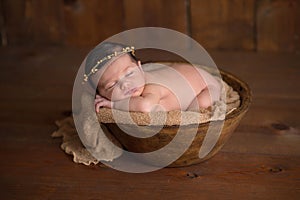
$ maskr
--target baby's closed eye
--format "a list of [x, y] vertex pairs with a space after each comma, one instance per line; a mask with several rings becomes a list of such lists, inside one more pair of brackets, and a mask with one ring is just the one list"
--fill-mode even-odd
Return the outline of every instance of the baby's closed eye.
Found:
[[128, 77], [134, 74], [134, 70], [132, 70], [128, 71], [125, 75], [125, 77]]
[[116, 82], [116, 81], [109, 84], [108, 85], [106, 88], [108, 90], [114, 88], [114, 86], [118, 83]]

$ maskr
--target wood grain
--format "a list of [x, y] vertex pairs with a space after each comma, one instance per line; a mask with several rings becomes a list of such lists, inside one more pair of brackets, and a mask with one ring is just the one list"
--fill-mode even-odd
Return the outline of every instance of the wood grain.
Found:
[[300, 17], [299, 13], [300, 7], [300, 2], [295, 0], [278, 0], [272, 1], [265, 0], [261, 1], [258, 1], [257, 8], [257, 49], [260, 51], [271, 51], [294, 52], [299, 51], [300, 45], [299, 35], [300, 33]]
[[104, 40], [113, 35], [118, 33], [123, 30], [123, 15], [122, 4], [119, 0], [103, 1], [92, 0], [88, 1], [78, 0], [70, 4], [64, 4], [64, 21], [65, 35], [64, 37], [66, 45], [85, 46], [95, 46]]
[[4, 11], [4, 17], [8, 40], [8, 45], [23, 44], [39, 45], [48, 44], [61, 44], [63, 39], [62, 22], [61, 1], [57, 0], [49, 1], [14, 1], [4, 0], [2, 4]]
[[186, 11], [185, 0], [151, 0], [153, 1], [143, 0], [138, 1], [132, 0], [123, 0], [124, 8], [124, 24], [127, 29], [149, 26], [158, 27], [170, 28], [183, 33], [187, 33], [187, 15]]
[[235, 1], [227, 0], [221, 0], [203, 1], [191, 0], [191, 21], [192, 37], [198, 41], [204, 48], [213, 49], [217, 49], [254, 50], [255, 46], [254, 41], [255, 34], [254, 31], [254, 21], [253, 23], [255, 0], [233, 0]]
[[36, 1], [28, 0], [24, 1], [20, 0], [1, 0], [0, 7], [2, 45], [33, 45], [37, 46], [44, 45], [87, 46], [92, 47], [111, 36], [125, 30], [140, 27], [151, 26], [169, 28], [186, 34], [197, 40], [200, 44], [209, 49], [222, 50], [264, 51], [287, 52], [299, 52], [300, 46], [300, 14], [299, 10], [300, 2], [296, 0], [215, 0], [209, 1], [187, 0], [154, 0], [150, 1], [144, 0], [119, 0], [103, 1], [92, 0], [88, 1], [80, 0], [42, 0]]

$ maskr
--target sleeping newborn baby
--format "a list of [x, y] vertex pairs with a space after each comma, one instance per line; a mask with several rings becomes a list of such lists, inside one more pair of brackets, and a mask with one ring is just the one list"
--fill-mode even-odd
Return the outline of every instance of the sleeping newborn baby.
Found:
[[221, 87], [220, 82], [216, 80], [213, 76], [204, 70], [189, 64], [181, 63], [174, 63], [166, 65], [155, 63], [143, 64], [134, 56], [134, 47], [127, 47], [121, 44], [106, 42], [99, 45], [89, 53], [86, 62], [84, 81], [89, 83], [96, 90], [95, 105], [96, 113], [102, 107], [112, 108], [127, 111], [154, 112], [152, 111], [191, 110], [195, 111], [201, 108], [207, 108], [220, 99], [221, 91]]

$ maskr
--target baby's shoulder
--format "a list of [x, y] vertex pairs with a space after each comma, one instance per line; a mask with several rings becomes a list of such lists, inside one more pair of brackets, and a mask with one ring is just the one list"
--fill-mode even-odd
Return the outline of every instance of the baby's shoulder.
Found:
[[166, 66], [166, 65], [162, 63], [158, 63], [159, 62], [155, 63], [148, 63], [142, 64], [142, 67], [145, 72], [148, 72], [160, 70], [164, 69]]
[[165, 90], [167, 90], [159, 84], [149, 83], [147, 83], [144, 88], [142, 95], [144, 94], [148, 94], [150, 93], [155, 95], [158, 96], [162, 97], [165, 96], [166, 92]]

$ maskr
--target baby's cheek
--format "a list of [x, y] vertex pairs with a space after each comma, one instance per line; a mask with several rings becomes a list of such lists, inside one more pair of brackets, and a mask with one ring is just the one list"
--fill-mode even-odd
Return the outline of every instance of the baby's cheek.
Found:
[[100, 96], [101, 96], [109, 100], [111, 100], [111, 93], [102, 91], [99, 92]]
[[112, 91], [109, 96], [109, 99], [111, 99], [111, 101], [117, 101], [121, 100], [125, 98], [123, 92], [117, 89], [116, 89]]
[[133, 76], [131, 81], [132, 85], [137, 86], [135, 87], [140, 87], [144, 85], [145, 85], [145, 81], [144, 77], [140, 76]]

